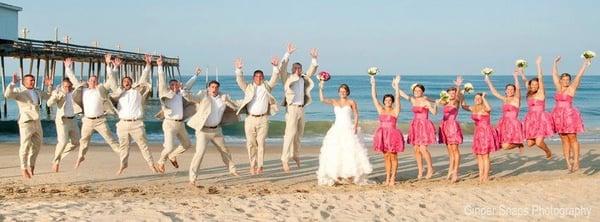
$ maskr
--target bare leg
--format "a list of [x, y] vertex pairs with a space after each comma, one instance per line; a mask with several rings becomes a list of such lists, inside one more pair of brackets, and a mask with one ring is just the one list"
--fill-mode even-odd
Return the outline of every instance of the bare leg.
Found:
[[580, 166], [579, 163], [580, 149], [580, 145], [578, 141], [577, 134], [568, 134], [568, 136], [571, 148], [571, 152], [573, 156], [573, 160], [572, 158], [573, 164], [572, 171], [574, 172], [578, 170], [579, 170]]
[[391, 171], [390, 153], [386, 152], [384, 152], [384, 159], [386, 176], [385, 185], [389, 185], [390, 181]]
[[572, 166], [570, 154], [571, 146], [568, 136], [565, 134], [560, 134], [560, 137], [562, 144], [564, 158], [566, 162], [568, 170], [571, 171], [572, 171]]
[[450, 178], [452, 174], [453, 167], [454, 161], [453, 162], [454, 154], [453, 156], [452, 146], [451, 144], [447, 144], [446, 146], [448, 154], [449, 159], [448, 162], [448, 167], [447, 178], [445, 179], [450, 179]]
[[544, 151], [546, 155], [546, 159], [550, 160], [552, 157], [552, 153], [547, 145], [544, 141], [544, 138], [542, 137], [540, 137], [535, 139], [535, 145], [537, 146]]
[[434, 172], [433, 166], [432, 164], [431, 155], [427, 148], [427, 145], [421, 145], [420, 148], [422, 155], [425, 159], [427, 166], [427, 170], [426, 179], [430, 179], [432, 176]]
[[391, 168], [391, 173], [389, 186], [394, 186], [395, 184], [396, 177], [398, 164], [397, 155], [397, 153], [390, 153], [389, 160], [390, 158]]
[[454, 155], [453, 162], [454, 160], [453, 168], [454, 166], [451, 180], [452, 184], [453, 183], [457, 182], [459, 173], [458, 172], [459, 167], [460, 163], [460, 151], [458, 147], [458, 144], [455, 144], [453, 148], [453, 157]]
[[483, 182], [484, 165], [483, 156], [481, 155], [476, 155], [478, 164], [479, 174], [479, 181], [480, 183]]
[[421, 179], [422, 177], [423, 172], [422, 159], [422, 155], [417, 145], [416, 147], [415, 145], [414, 150], [414, 154], [417, 164], [418, 174], [417, 179]]

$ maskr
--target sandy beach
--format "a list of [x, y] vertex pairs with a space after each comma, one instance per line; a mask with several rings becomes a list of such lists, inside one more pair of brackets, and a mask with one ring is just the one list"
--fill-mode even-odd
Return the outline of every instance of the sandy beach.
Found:
[[[516, 151], [498, 151], [493, 156], [492, 174], [493, 180], [485, 184], [478, 184], [476, 163], [467, 144], [462, 148], [461, 181], [452, 185], [445, 179], [447, 159], [444, 146], [431, 147], [436, 174], [430, 180], [416, 180], [416, 166], [411, 151], [399, 155], [399, 185], [390, 188], [375, 184], [362, 186], [346, 184], [333, 187], [316, 186], [315, 172], [318, 166], [319, 147], [313, 146], [302, 149], [302, 166], [288, 174], [281, 171], [279, 159], [280, 147], [271, 144], [265, 155], [265, 174], [258, 176], [249, 176], [246, 149], [239, 145], [231, 147], [240, 177], [230, 176], [215, 149], [211, 148], [204, 159], [198, 188], [187, 185], [187, 169], [193, 152], [189, 151], [179, 158], [180, 169], [168, 165], [166, 174], [153, 174], [145, 165], [140, 153], [135, 150], [130, 156], [130, 166], [121, 177], [115, 175], [118, 163], [117, 155], [110, 152], [106, 145], [92, 146], [86, 160], [78, 170], [73, 169], [75, 154], [65, 157], [60, 173], [52, 173], [50, 162], [54, 146], [44, 145], [39, 157], [35, 177], [30, 180], [22, 180], [19, 174], [16, 144], [1, 144], [0, 149], [0, 219], [8, 221], [34, 220], [99, 221], [131, 220], [158, 221], [186, 221], [191, 220], [214, 221], [317, 221], [321, 220], [342, 221], [353, 220], [368, 221], [475, 220], [500, 220], [509, 219], [519, 221], [542, 220], [562, 220], [591, 221], [600, 211], [600, 194], [596, 192], [600, 183], [600, 151], [597, 144], [583, 144], [582, 170], [568, 175], [558, 144], [551, 144], [555, 159], [547, 161], [539, 150], [529, 147], [522, 156]], [[381, 155], [370, 153], [370, 159], [375, 169], [369, 179], [380, 183], [385, 177]], [[157, 158], [161, 145], [152, 145], [153, 156]]]

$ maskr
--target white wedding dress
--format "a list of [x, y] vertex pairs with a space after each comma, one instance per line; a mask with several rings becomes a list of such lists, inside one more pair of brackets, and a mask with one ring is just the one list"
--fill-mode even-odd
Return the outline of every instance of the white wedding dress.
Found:
[[350, 106], [334, 106], [335, 122], [328, 131], [323, 140], [323, 144], [320, 150], [319, 161], [319, 167], [317, 173], [318, 184], [331, 186], [340, 178], [352, 178], [355, 184], [366, 184], [367, 180], [366, 176], [372, 172], [372, 167], [369, 161], [366, 150], [359, 136], [354, 133], [352, 118], [352, 110]]

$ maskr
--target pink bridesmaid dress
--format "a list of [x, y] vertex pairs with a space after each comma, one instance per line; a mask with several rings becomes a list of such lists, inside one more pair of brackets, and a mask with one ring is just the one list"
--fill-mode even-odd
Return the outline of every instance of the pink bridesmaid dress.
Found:
[[564, 93], [559, 93], [557, 92], [555, 96], [556, 103], [552, 113], [553, 120], [554, 124], [554, 129], [557, 133], [561, 134], [574, 133], [580, 133], [584, 131], [583, 121], [580, 113], [573, 105], [573, 97]]
[[404, 152], [404, 139], [402, 134], [400, 130], [396, 128], [397, 118], [393, 116], [384, 114], [379, 116], [379, 126], [376, 130], [373, 139], [373, 147], [375, 151], [380, 152]]
[[499, 143], [496, 130], [492, 126], [490, 120], [490, 115], [484, 115], [472, 114], [471, 117], [475, 124], [475, 128], [473, 136], [473, 140], [472, 149], [473, 153], [479, 155], [488, 154], [495, 151], [499, 149], [500, 146]]
[[444, 115], [439, 128], [439, 143], [446, 144], [462, 144], [463, 140], [463, 136], [461, 128], [459, 123], [456, 119], [458, 114], [458, 108], [453, 106], [448, 106], [448, 105], [444, 107]]
[[502, 108], [503, 112], [502, 116], [497, 125], [498, 136], [501, 143], [518, 144], [522, 144], [525, 139], [522, 122], [518, 118], [519, 108], [509, 104], [504, 104]]
[[527, 100], [528, 107], [528, 111], [524, 119], [524, 126], [525, 138], [527, 139], [544, 138], [552, 136], [554, 133], [553, 126], [553, 122], [552, 115], [548, 112], [545, 111], [545, 100], [539, 100], [532, 98]]
[[429, 111], [427, 108], [423, 107], [414, 106], [412, 109], [414, 116], [413, 120], [410, 123], [408, 139], [408, 143], [414, 145], [427, 145], [436, 143], [435, 127], [431, 120], [428, 119], [428, 115]]

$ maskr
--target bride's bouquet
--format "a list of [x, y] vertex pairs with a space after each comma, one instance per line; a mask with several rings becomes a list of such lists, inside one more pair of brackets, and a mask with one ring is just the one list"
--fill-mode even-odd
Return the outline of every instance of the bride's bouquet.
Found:
[[528, 66], [527, 61], [523, 59], [518, 59], [520, 60], [516, 60], [515, 65], [519, 68], [526, 68]]
[[465, 82], [464, 87], [465, 92], [470, 93], [474, 90], [474, 88], [472, 84], [470, 83], [466, 83]]
[[481, 72], [484, 75], [489, 76], [495, 71], [492, 68], [486, 67], [482, 69]]
[[440, 97], [440, 101], [442, 101], [447, 102], [449, 98], [449, 94], [446, 92], [448, 91], [442, 90], [439, 95]]
[[319, 73], [317, 78], [320, 80], [324, 81], [328, 81], [331, 77], [330, 78], [330, 73], [326, 71], [323, 71]]
[[367, 71], [367, 73], [371, 76], [375, 76], [379, 71], [377, 67], [370, 67]]
[[586, 50], [586, 52], [585, 50], [581, 56], [582, 58], [586, 59], [590, 59], [594, 58], [596, 54], [595, 53], [595, 52], [588, 50]]

